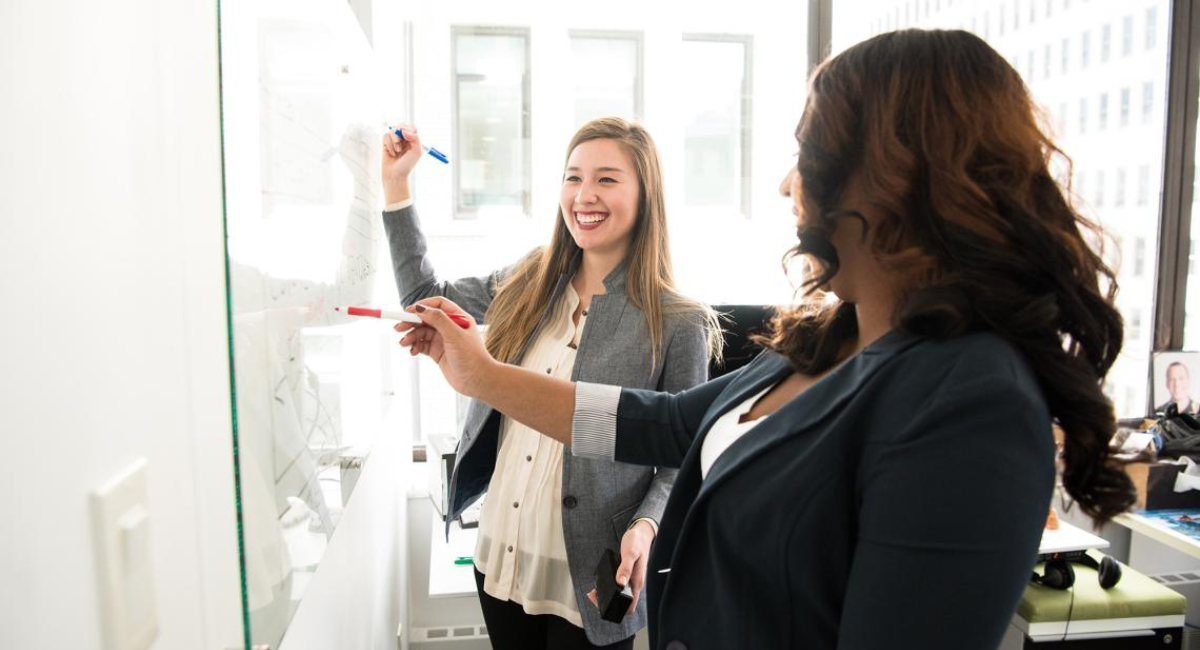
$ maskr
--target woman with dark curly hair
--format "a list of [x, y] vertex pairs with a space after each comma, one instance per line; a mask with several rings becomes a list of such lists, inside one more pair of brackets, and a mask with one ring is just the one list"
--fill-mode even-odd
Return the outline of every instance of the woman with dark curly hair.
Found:
[[579, 455], [680, 468], [648, 565], [652, 644], [657, 648], [877, 648], [991, 650], [998, 645], [1034, 562], [1055, 476], [1053, 423], [1064, 431], [1063, 485], [1084, 511], [1101, 523], [1133, 504], [1132, 486], [1108, 453], [1115, 415], [1100, 386], [1123, 343], [1113, 273], [1088, 243], [1101, 233], [1075, 210], [1051, 174], [1052, 160], [1068, 161], [1038, 126], [1034, 106], [1017, 72], [983, 41], [967, 32], [905, 30], [874, 37], [827, 61], [816, 71], [798, 132], [799, 162], [782, 184], [798, 218], [800, 243], [793, 252], [812, 263], [804, 301], [775, 319], [764, 353], [742, 370], [676, 395], [560, 381], [492, 361], [472, 332], [458, 329], [445, 315], [460, 310], [451, 302], [434, 298], [415, 306], [425, 325], [398, 327], [413, 352], [431, 355], [455, 388], [568, 445]]

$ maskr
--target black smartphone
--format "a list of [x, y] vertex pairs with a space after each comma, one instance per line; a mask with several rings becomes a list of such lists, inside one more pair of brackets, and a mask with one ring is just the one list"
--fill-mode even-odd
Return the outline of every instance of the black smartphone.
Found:
[[612, 549], [605, 549], [598, 565], [595, 570], [595, 585], [601, 618], [607, 621], [618, 623], [623, 619], [633, 599], [632, 591], [628, 584], [623, 587], [616, 582], [616, 573], [619, 566], [619, 559]]

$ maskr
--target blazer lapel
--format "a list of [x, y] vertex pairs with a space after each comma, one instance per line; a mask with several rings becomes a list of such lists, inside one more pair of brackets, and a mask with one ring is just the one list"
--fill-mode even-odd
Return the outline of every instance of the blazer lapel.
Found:
[[[754, 458], [793, 436], [801, 434], [823, 421], [831, 414], [845, 407], [880, 368], [884, 366], [900, 352], [916, 343], [919, 339], [893, 330], [872, 344], [795, 398], [767, 417], [728, 448], [717, 460], [704, 480], [696, 499], [696, 505], [732, 474]], [[742, 400], [762, 390], [772, 378], [776, 383], [784, 377], [772, 372], [764, 381], [756, 382], [750, 390], [738, 392]], [[735, 405], [730, 403], [721, 410], [723, 414]]]

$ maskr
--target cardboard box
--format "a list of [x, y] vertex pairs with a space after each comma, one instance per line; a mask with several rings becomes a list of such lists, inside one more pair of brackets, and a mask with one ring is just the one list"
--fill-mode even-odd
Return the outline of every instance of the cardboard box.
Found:
[[1132, 480], [1138, 494], [1136, 507], [1143, 510], [1186, 509], [1200, 509], [1200, 490], [1194, 490], [1178, 493], [1173, 490], [1177, 476], [1186, 466], [1170, 464], [1131, 463], [1125, 466], [1125, 470]]

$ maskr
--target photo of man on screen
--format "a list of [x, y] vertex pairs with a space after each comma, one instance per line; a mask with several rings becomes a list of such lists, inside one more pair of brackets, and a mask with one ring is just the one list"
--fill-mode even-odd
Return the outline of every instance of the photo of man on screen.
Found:
[[1175, 406], [1176, 412], [1195, 415], [1197, 411], [1197, 402], [1191, 397], [1190, 378], [1190, 370], [1182, 361], [1175, 361], [1167, 365], [1165, 373], [1165, 383], [1169, 396], [1168, 400], [1155, 408], [1156, 412], [1166, 413], [1171, 405]]

